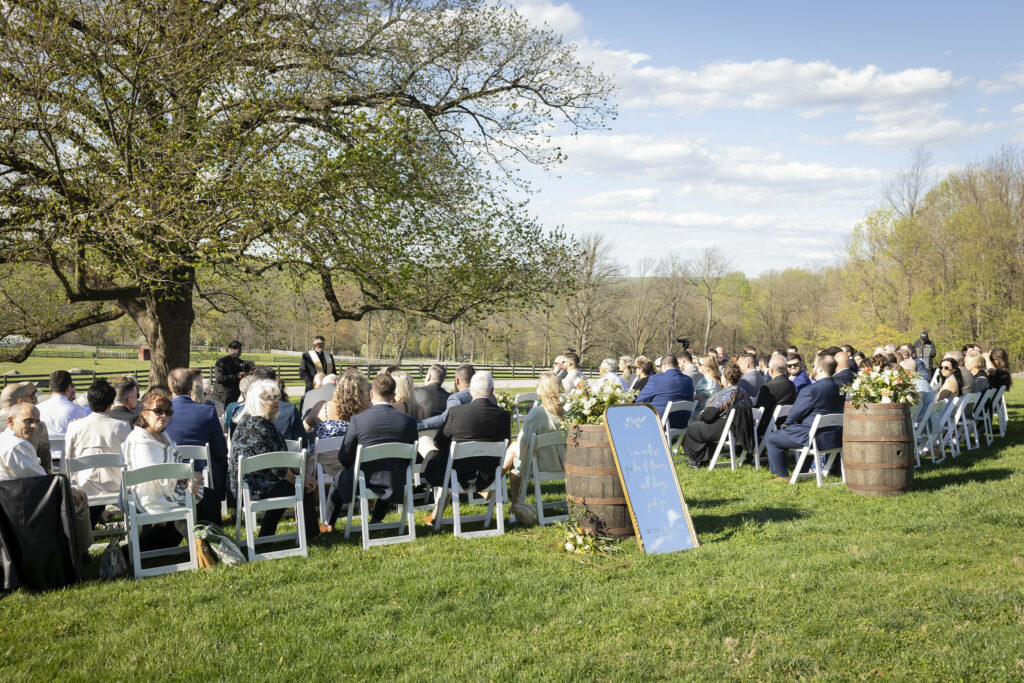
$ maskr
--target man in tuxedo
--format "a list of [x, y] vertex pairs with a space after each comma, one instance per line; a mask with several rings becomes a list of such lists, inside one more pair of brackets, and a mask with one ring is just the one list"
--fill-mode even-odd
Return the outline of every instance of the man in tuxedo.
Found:
[[251, 363], [240, 359], [242, 344], [237, 340], [231, 342], [228, 346], [228, 355], [222, 357], [216, 361], [213, 398], [221, 402], [226, 406], [230, 403], [237, 402], [240, 395], [239, 383], [252, 367]]
[[769, 361], [769, 379], [761, 387], [756, 397], [754, 406], [765, 410], [758, 428], [759, 437], [763, 437], [770, 423], [771, 418], [777, 405], [792, 405], [798, 396], [795, 387], [787, 376], [786, 359], [779, 355], [773, 355]]
[[416, 400], [426, 418], [435, 417], [444, 412], [450, 393], [443, 388], [443, 383], [446, 378], [446, 368], [438, 363], [430, 366], [423, 386], [415, 388], [415, 394]]
[[743, 373], [738, 383], [740, 387], [746, 391], [749, 396], [753, 397], [757, 397], [761, 387], [765, 383], [766, 379], [756, 368], [757, 360], [755, 355], [750, 353], [746, 353], [740, 356], [737, 363], [742, 373]]
[[[798, 394], [784, 426], [766, 437], [766, 444], [770, 470], [775, 481], [788, 481], [789, 475], [787, 458], [788, 450], [806, 446], [810, 428], [817, 415], [843, 413], [844, 400], [839, 387], [832, 378], [836, 368], [835, 356], [822, 355], [817, 360], [813, 370], [816, 381], [808, 385]], [[842, 438], [842, 430], [838, 428], [828, 428], [818, 432], [816, 439], [819, 450], [828, 450], [838, 446]]]
[[[636, 398], [635, 403], [649, 403], [657, 410], [659, 415], [663, 415], [669, 401], [693, 400], [694, 394], [694, 385], [690, 378], [682, 373], [678, 367], [678, 360], [674, 354], [668, 353], [660, 358], [660, 372], [650, 377]], [[690, 415], [688, 411], [674, 412], [670, 417], [670, 428], [683, 428], [687, 425]]]
[[[343, 469], [336, 476], [331, 488], [328, 505], [334, 508], [323, 512], [331, 527], [353, 498], [353, 484], [357, 477], [354, 464], [359, 446], [370, 446], [387, 443], [415, 444], [417, 437], [416, 422], [414, 418], [399, 411], [391, 405], [396, 389], [395, 380], [388, 374], [380, 374], [374, 378], [371, 387], [372, 404], [370, 408], [351, 417], [338, 456]], [[402, 503], [408, 460], [387, 459], [369, 463], [361, 468], [366, 478], [368, 487], [380, 497], [374, 505], [370, 523], [380, 522], [395, 503]]]
[[[445, 424], [436, 441], [437, 448], [425, 458], [424, 476], [433, 487], [442, 485], [452, 442], [487, 442], [508, 441], [511, 437], [511, 418], [509, 412], [493, 403], [494, 382], [490, 372], [482, 371], [474, 374], [469, 387], [469, 392], [472, 400], [467, 404], [450, 408]], [[464, 487], [473, 484], [479, 489], [484, 488], [494, 481], [496, 470], [502, 462], [502, 457], [476, 457], [457, 461], [454, 467], [460, 482]], [[432, 514], [427, 522], [433, 522]]]
[[325, 338], [319, 335], [314, 338], [313, 348], [301, 357], [299, 375], [305, 384], [305, 392], [314, 390], [314, 378], [318, 372], [325, 375], [335, 374], [335, 363], [332, 355], [325, 351]]
[[456, 369], [455, 384], [455, 393], [450, 394], [446, 401], [444, 411], [438, 415], [421, 420], [416, 424], [419, 430], [439, 429], [443, 427], [448, 417], [448, 412], [454, 407], [464, 405], [471, 401], [470, 386], [471, 380], [475, 373], [475, 368], [471, 365], [465, 364]]
[[179, 445], [208, 446], [209, 462], [203, 465], [211, 467], [211, 481], [213, 488], [207, 488], [196, 507], [198, 519], [220, 524], [220, 504], [227, 489], [227, 445], [216, 410], [213, 406], [193, 401], [191, 395], [194, 377], [189, 368], [175, 368], [168, 376], [168, 384], [172, 395], [171, 404], [173, 412], [164, 433]]
[[835, 373], [832, 378], [840, 387], [848, 387], [855, 380], [855, 373], [849, 367], [850, 355], [844, 351], [839, 351], [834, 356], [838, 369]]

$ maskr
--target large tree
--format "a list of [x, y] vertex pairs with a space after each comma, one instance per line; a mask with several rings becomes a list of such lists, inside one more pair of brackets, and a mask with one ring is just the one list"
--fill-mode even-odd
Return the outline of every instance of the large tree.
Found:
[[[187, 364], [195, 296], [205, 295], [201, 274], [222, 267], [256, 276], [268, 268], [290, 268], [317, 276], [333, 319], [358, 319], [375, 309], [420, 314], [448, 323], [472, 311], [489, 312], [552, 283], [566, 239], [558, 232], [547, 233], [502, 191], [520, 161], [551, 165], [561, 154], [543, 139], [553, 121], [579, 129], [602, 125], [609, 83], [577, 62], [572, 48], [550, 31], [537, 29], [507, 8], [479, 0], [138, 0], [100, 3], [83, 0], [6, 0], [0, 11], [0, 265], [33, 287], [2, 285], [10, 305], [0, 335], [19, 333], [32, 339], [15, 357], [24, 359], [36, 344], [81, 326], [129, 315], [153, 347], [152, 381], [162, 382], [169, 368]], [[26, 317], [9, 313], [33, 306], [56, 290], [65, 303]]]

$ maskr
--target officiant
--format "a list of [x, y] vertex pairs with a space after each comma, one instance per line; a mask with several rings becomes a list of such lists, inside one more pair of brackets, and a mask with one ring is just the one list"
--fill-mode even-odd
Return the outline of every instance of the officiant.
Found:
[[325, 375], [336, 374], [334, 359], [332, 355], [324, 350], [325, 344], [325, 337], [317, 335], [314, 339], [313, 348], [303, 355], [300, 363], [299, 374], [305, 385], [305, 390], [308, 392], [314, 389], [314, 377], [318, 373]]

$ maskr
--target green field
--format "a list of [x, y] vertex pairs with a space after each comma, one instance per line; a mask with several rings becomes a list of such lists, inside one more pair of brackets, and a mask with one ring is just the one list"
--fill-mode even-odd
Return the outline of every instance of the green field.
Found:
[[583, 561], [561, 552], [558, 529], [514, 529], [503, 537], [466, 541], [419, 526], [417, 542], [363, 552], [355, 539], [346, 543], [339, 532], [314, 542], [307, 560], [291, 559], [134, 581], [88, 582], [74, 588], [43, 594], [16, 593], [0, 600], [0, 667], [5, 679], [398, 679], [637, 680], [655, 678], [701, 680], [756, 679], [1020, 680], [1024, 675], [1024, 448], [1021, 444], [1024, 385], [1010, 393], [1012, 427], [1005, 440], [938, 466], [924, 465], [911, 495], [886, 499], [858, 498], [839, 487], [817, 488], [811, 480], [792, 486], [765, 482], [765, 470], [678, 471], [702, 547], [675, 555], [646, 557], [628, 540], [614, 556]]

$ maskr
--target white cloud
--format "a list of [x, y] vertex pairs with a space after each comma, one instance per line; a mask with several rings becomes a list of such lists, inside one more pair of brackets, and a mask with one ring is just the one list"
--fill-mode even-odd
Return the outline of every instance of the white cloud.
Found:
[[1014, 66], [1015, 71], [1010, 71], [1003, 73], [996, 81], [988, 80], [983, 80], [978, 83], [978, 87], [986, 94], [990, 94], [1018, 89], [1024, 87], [1024, 63], [1019, 63]]
[[1015, 114], [1024, 114], [1024, 103], [1017, 105], [1011, 109], [1011, 112]]
[[652, 188], [634, 188], [636, 189], [620, 190], [598, 193], [579, 199], [573, 200], [572, 204], [576, 206], [595, 208], [609, 208], [627, 205], [635, 207], [646, 207], [653, 206], [656, 202], [659, 191]]
[[544, 25], [567, 38], [576, 38], [581, 37], [583, 28], [583, 17], [567, 3], [555, 4], [546, 0], [510, 0], [516, 11], [536, 26]]
[[1003, 124], [992, 122], [970, 124], [958, 119], [945, 118], [941, 116], [946, 104], [932, 104], [896, 110], [885, 109], [856, 116], [858, 120], [869, 122], [871, 126], [854, 130], [844, 136], [847, 141], [856, 142], [883, 147], [902, 147], [954, 142], [998, 128]]

